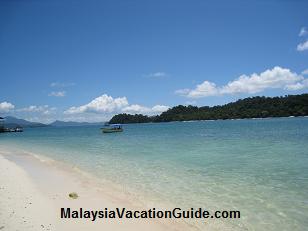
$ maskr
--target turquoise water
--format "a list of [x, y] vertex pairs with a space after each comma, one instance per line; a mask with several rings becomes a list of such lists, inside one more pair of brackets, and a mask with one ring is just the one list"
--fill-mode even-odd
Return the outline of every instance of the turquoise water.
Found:
[[[40, 128], [28, 129], [23, 133], [0, 134], [0, 144], [8, 144], [14, 147], [19, 147], [35, 153], [41, 153], [54, 159], [73, 164], [100, 177], [119, 184], [144, 198], [150, 203], [166, 203], [181, 207], [203, 207], [212, 210], [241, 210], [241, 220], [223, 220], [224, 226], [237, 230], [305, 230], [308, 226], [308, 118], [283, 118], [279, 119], [211, 121], [161, 123], [153, 124], [138, 124], [124, 125], [124, 133], [102, 134], [97, 126], [82, 127]], [[222, 221], [210, 220], [209, 223], [216, 224]]]

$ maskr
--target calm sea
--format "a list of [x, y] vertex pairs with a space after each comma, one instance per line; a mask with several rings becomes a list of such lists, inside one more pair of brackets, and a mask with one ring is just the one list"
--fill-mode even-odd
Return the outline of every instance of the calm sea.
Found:
[[[306, 230], [308, 225], [308, 118], [282, 118], [280, 119], [212, 121], [192, 122], [182, 122], [124, 125], [124, 133], [102, 134], [98, 126], [76, 127], [54, 127], [26, 129], [23, 133], [0, 134], [0, 144], [5, 144], [47, 156], [57, 160], [76, 165], [85, 170], [101, 178], [107, 179], [119, 184], [153, 204], [166, 202], [177, 207], [202, 207], [210, 210], [241, 210], [241, 220], [223, 220], [224, 225], [232, 230]], [[221, 221], [208, 221], [213, 224], [213, 230]]]

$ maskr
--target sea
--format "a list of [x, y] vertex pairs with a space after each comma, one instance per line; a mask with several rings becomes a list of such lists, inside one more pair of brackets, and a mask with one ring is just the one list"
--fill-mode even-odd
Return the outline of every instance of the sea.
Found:
[[[186, 208], [197, 208], [201, 207], [210, 211], [223, 210], [229, 211], [233, 210], [240, 211], [241, 219], [210, 219], [205, 222], [210, 230], [237, 230], [307, 230], [308, 224], [308, 118], [281, 118], [177, 122], [162, 123], [130, 124], [124, 125], [124, 132], [103, 134], [98, 126], [26, 128], [23, 133], [12, 133], [0, 134], [0, 145], [5, 145], [48, 157], [61, 162], [76, 166], [100, 179], [110, 180], [124, 188], [130, 193], [152, 205]], [[200, 230], [203, 224], [198, 223]]]

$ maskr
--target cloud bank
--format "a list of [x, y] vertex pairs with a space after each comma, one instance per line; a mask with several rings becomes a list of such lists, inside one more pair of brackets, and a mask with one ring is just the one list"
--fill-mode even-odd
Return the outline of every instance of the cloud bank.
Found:
[[134, 104], [130, 105], [126, 97], [113, 98], [113, 97], [106, 95], [108, 94], [104, 94], [96, 98], [89, 103], [84, 105], [75, 107], [75, 106], [70, 108], [64, 112], [64, 114], [69, 115], [87, 113], [98, 113], [96, 114], [103, 113], [109, 114], [116, 113], [133, 113], [154, 114], [158, 114], [168, 109], [170, 107], [163, 105], [156, 105], [150, 108], [136, 104]]
[[89, 113], [93, 112], [94, 113], [112, 112], [122, 108], [128, 105], [128, 101], [127, 101], [126, 97], [114, 98], [105, 94], [102, 95], [96, 98], [89, 103], [81, 106], [75, 107], [71, 107], [63, 113], [68, 114]]
[[305, 69], [304, 72], [303, 70], [301, 74], [304, 75], [308, 75], [308, 69]]
[[8, 102], [4, 101], [5, 102], [0, 103], [0, 112], [2, 113], [6, 113], [14, 109], [15, 107], [14, 105]]
[[214, 96], [232, 94], [242, 94], [240, 93], [254, 94], [269, 89], [299, 90], [306, 88], [308, 88], [308, 81], [301, 75], [299, 75], [294, 72], [292, 72], [288, 69], [277, 66], [272, 69], [269, 69], [259, 74], [255, 73], [248, 75], [241, 75], [236, 79], [222, 86], [218, 86], [214, 83], [207, 81], [197, 85], [194, 89], [179, 89], [174, 93], [190, 98], [201, 98], [210, 96]]
[[169, 109], [169, 106], [161, 105], [156, 105], [152, 107], [151, 108], [142, 106], [137, 104], [133, 104], [133, 105], [128, 106], [122, 109], [122, 112], [134, 114], [149, 114], [147, 115], [159, 114]]
[[54, 113], [56, 109], [55, 107], [50, 107], [49, 105], [45, 105], [41, 106], [31, 105], [31, 106], [23, 108], [18, 109], [15, 111], [20, 112], [37, 113], [41, 113], [45, 115], [49, 115]]

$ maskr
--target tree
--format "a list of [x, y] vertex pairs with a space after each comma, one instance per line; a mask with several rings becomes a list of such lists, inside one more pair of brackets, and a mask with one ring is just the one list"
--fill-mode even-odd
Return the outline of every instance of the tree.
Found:
[[268, 97], [260, 96], [241, 99], [235, 102], [232, 102], [225, 105], [209, 107], [208, 106], [198, 107], [189, 105], [187, 106], [179, 105], [169, 109], [157, 116], [151, 117], [139, 114], [132, 115], [128, 114], [119, 114], [114, 116], [110, 121], [110, 123], [136, 123], [159, 122], [179, 121], [200, 120], [234, 119], [253, 118], [279, 117], [296, 116], [308, 116], [308, 94], [303, 94], [301, 95], [289, 95], [282, 97]]

